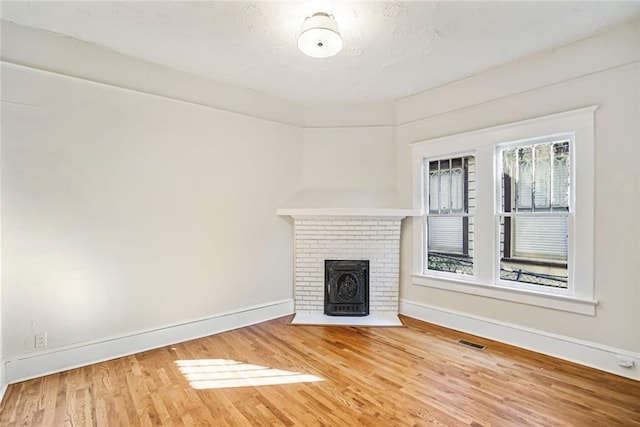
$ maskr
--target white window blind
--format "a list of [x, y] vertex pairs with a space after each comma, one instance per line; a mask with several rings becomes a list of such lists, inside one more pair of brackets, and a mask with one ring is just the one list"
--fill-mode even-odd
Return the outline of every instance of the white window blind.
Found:
[[536, 217], [522, 217], [514, 218], [513, 226], [515, 233], [515, 243], [514, 256], [526, 258], [548, 258], [562, 260], [567, 260], [568, 242], [568, 218], [565, 216], [540, 216]]
[[457, 217], [439, 216], [428, 218], [428, 246], [430, 251], [457, 253], [461, 254], [463, 251], [463, 217]]

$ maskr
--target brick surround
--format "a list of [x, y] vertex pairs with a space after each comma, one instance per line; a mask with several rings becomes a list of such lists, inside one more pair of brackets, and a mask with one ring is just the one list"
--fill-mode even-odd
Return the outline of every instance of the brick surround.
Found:
[[295, 312], [324, 312], [324, 261], [328, 259], [337, 260], [370, 260], [370, 312], [398, 314], [399, 284], [399, 252], [401, 217], [390, 217], [310, 216], [306, 217], [294, 217], [295, 227]]

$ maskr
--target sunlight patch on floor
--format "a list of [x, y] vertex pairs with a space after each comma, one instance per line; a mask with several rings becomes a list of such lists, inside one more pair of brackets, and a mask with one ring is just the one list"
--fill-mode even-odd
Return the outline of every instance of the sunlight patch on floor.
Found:
[[194, 389], [213, 389], [237, 387], [258, 386], [313, 382], [323, 381], [323, 379], [313, 375], [305, 374], [238, 362], [233, 360], [221, 359], [196, 359], [192, 360], [179, 360], [175, 362], [181, 372]]

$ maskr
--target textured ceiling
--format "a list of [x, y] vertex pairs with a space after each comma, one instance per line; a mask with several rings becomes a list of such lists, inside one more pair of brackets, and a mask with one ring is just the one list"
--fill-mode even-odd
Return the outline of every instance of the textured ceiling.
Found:
[[[305, 104], [342, 103], [396, 99], [463, 78], [511, 61], [581, 39], [617, 24], [640, 17], [640, 2], [463, 2], [441, 1], [435, 2], [299, 1], [242, 2], [167, 2], [136, 1], [132, 2], [91, 1], [87, 2], [2, 2], [2, 19], [67, 35], [137, 57], [226, 83]], [[307, 58], [296, 49], [296, 36], [304, 19], [318, 10], [334, 15], [344, 39], [344, 49], [335, 57], [324, 59]]]

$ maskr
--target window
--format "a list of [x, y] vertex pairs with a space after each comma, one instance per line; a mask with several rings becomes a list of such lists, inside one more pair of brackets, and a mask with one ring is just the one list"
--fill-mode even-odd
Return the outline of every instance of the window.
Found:
[[452, 158], [436, 160], [425, 160], [425, 188], [428, 189], [425, 199], [426, 225], [427, 257], [426, 264], [428, 270], [460, 274], [473, 275], [473, 207], [475, 199], [474, 182], [472, 177], [475, 166], [474, 156]]
[[500, 279], [521, 284], [525, 286], [543, 286], [566, 289], [568, 285], [568, 254], [570, 201], [570, 149], [571, 136], [551, 141], [531, 143], [527, 141], [512, 145], [498, 145], [497, 153], [500, 181], [498, 199], [500, 203], [498, 211], [500, 251], [499, 262]]
[[423, 216], [413, 222], [414, 284], [591, 315], [595, 314], [593, 266], [594, 252], [594, 106], [581, 109], [412, 144], [414, 196], [414, 206], [423, 209]]

